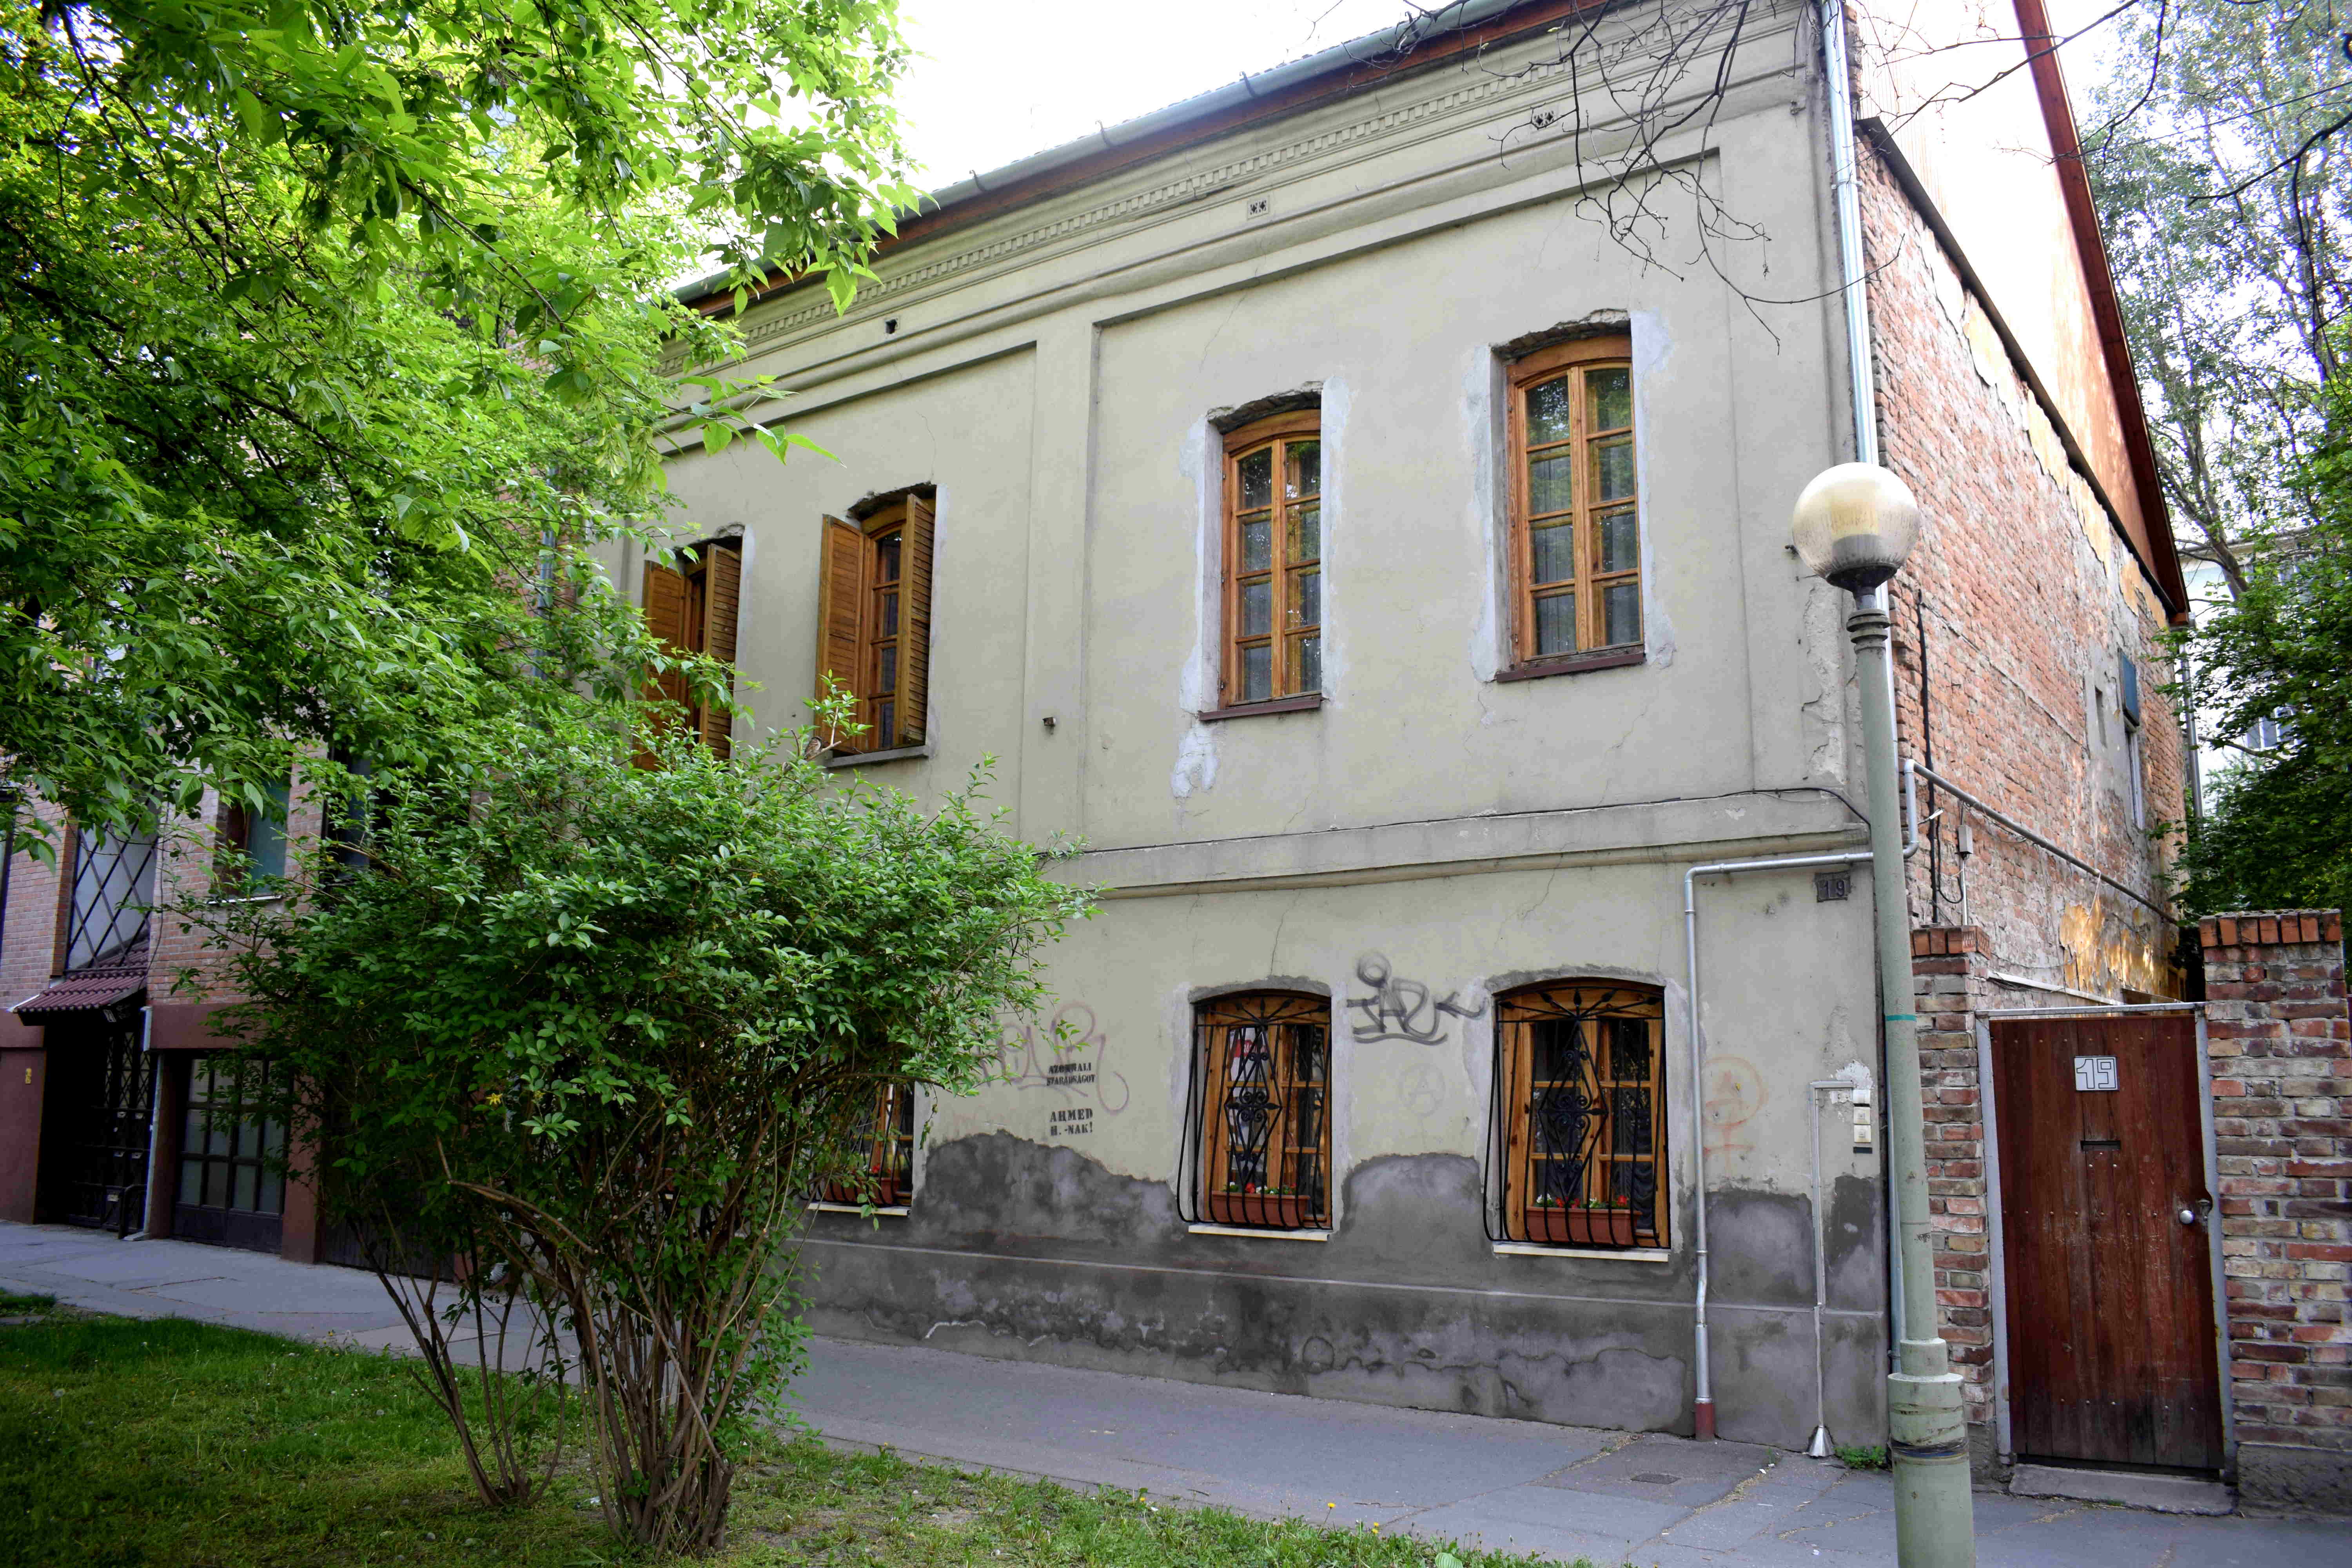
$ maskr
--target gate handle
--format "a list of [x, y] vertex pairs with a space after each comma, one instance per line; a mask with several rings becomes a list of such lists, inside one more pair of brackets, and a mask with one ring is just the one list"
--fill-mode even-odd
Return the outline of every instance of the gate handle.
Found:
[[2193, 1226], [2198, 1222], [2199, 1215], [2195, 1209], [2188, 1207], [2181, 1207], [2177, 1214], [2178, 1222], [2183, 1226]]

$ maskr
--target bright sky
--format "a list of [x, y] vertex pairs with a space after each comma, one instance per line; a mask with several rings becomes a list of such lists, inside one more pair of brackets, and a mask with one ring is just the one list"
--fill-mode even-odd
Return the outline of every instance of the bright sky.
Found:
[[[1387, 26], [1411, 14], [1406, 0], [1185, 0], [1180, 6], [1139, 0], [902, 0], [901, 17], [920, 58], [904, 84], [900, 100], [923, 187], [937, 188], [1058, 144], [1237, 79], [1243, 70], [1255, 72]], [[2051, 9], [2062, 34], [2108, 12], [2116, 0], [2060, 0]], [[2077, 112], [2089, 103], [2095, 63], [2080, 44], [2065, 51]]]
[[920, 58], [910, 72], [899, 98], [924, 186], [942, 186], [1090, 132], [1235, 80], [1243, 70], [1255, 72], [1386, 26], [1410, 14], [1404, 0], [1186, 0], [1180, 5], [1136, 0], [902, 0], [901, 17]]

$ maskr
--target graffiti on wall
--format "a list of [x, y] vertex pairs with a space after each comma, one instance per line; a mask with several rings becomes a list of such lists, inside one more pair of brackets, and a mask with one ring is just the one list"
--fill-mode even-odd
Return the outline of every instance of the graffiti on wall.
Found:
[[1368, 952], [1358, 958], [1355, 979], [1370, 993], [1348, 999], [1353, 1039], [1360, 1044], [1397, 1039], [1428, 1046], [1444, 1042], [1449, 1018], [1471, 1019], [1484, 1016], [1486, 1002], [1467, 1006], [1460, 1002], [1458, 991], [1437, 998], [1426, 984], [1398, 976], [1388, 958], [1379, 952]]
[[1091, 1006], [1074, 1002], [1058, 1008], [1047, 1020], [1008, 1031], [1001, 1044], [998, 1064], [992, 1081], [1020, 1091], [1049, 1090], [1063, 1098], [1048, 1115], [1047, 1134], [1050, 1141], [1092, 1136], [1097, 1118], [1118, 1116], [1127, 1107], [1132, 1095], [1127, 1079], [1109, 1065], [1110, 1047]]
[[1769, 1097], [1763, 1076], [1752, 1062], [1735, 1055], [1710, 1055], [1704, 1070], [1703, 1130], [1706, 1150], [1712, 1154], [1751, 1153], [1756, 1146], [1751, 1124]]

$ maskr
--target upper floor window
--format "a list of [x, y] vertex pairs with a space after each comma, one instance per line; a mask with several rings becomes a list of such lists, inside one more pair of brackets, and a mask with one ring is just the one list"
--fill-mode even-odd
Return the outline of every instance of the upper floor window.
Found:
[[1189, 1135], [1197, 1160], [1199, 1212], [1216, 1224], [1277, 1229], [1325, 1228], [1329, 1225], [1330, 1102], [1329, 1001], [1319, 996], [1268, 992], [1221, 997], [1200, 1005], [1196, 1015], [1196, 1054]]
[[1661, 993], [1654, 988], [1602, 981], [1568, 981], [1530, 987], [1499, 997], [1496, 1009], [1496, 1121], [1500, 1142], [1502, 1234], [1508, 1240], [1574, 1247], [1655, 1248], [1667, 1245], [1670, 1193]]
[[1509, 557], [1515, 664], [1530, 669], [1635, 661], [1643, 647], [1640, 532], [1630, 338], [1612, 336], [1577, 340], [1536, 352], [1512, 363], [1509, 429], [1511, 486]]
[[[672, 653], [705, 655], [730, 668], [735, 662], [742, 561], [739, 541], [719, 539], [686, 551], [677, 568], [649, 561], [645, 569], [643, 606], [649, 632]], [[655, 693], [684, 708], [689, 728], [719, 757], [730, 754], [731, 710], [723, 703], [698, 701], [685, 677], [669, 673], [655, 683]]]
[[60, 973], [131, 960], [131, 950], [146, 937], [156, 889], [157, 839], [153, 833], [125, 836], [101, 829], [69, 828], [66, 850], [66, 890], [53, 966]]
[[1319, 694], [1322, 689], [1321, 464], [1318, 409], [1281, 414], [1227, 433], [1221, 706], [1236, 707]]
[[855, 698], [858, 733], [838, 732], [825, 737], [837, 752], [884, 751], [921, 745], [926, 740], [935, 517], [932, 499], [921, 492], [909, 492], [855, 521], [825, 518], [821, 549], [816, 695], [824, 699], [836, 685]]
[[218, 812], [217, 844], [225, 853], [218, 858], [215, 879], [225, 895], [231, 896], [266, 890], [286, 875], [288, 815], [290, 788], [287, 780], [263, 786], [264, 803], [257, 806], [244, 799], [223, 795]]

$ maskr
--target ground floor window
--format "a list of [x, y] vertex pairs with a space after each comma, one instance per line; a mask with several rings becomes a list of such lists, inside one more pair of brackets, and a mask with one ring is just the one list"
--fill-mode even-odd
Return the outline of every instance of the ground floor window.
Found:
[[285, 1142], [284, 1124], [267, 1116], [268, 1064], [231, 1053], [205, 1053], [188, 1061], [173, 1232], [177, 1237], [276, 1251], [284, 1205], [283, 1160]]
[[1198, 1163], [1198, 1212], [1212, 1223], [1276, 1229], [1325, 1228], [1329, 1225], [1330, 1117], [1329, 1001], [1320, 996], [1270, 992], [1225, 996], [1202, 1004], [1196, 1012], [1196, 1047], [1188, 1140]]
[[1498, 1209], [1502, 1237], [1507, 1240], [1559, 1246], [1653, 1248], [1668, 1245], [1669, 1202], [1662, 994], [1654, 988], [1612, 982], [1566, 981], [1511, 992], [1497, 999], [1494, 1123], [1499, 1146], [1499, 1192], [1489, 1190], [1490, 1213]]
[[845, 1176], [821, 1184], [817, 1201], [854, 1205], [872, 1204], [875, 1207], [896, 1207], [909, 1205], [913, 1194], [913, 1156], [915, 1139], [914, 1095], [910, 1085], [890, 1083], [878, 1091], [858, 1135], [856, 1146], [863, 1163]]

